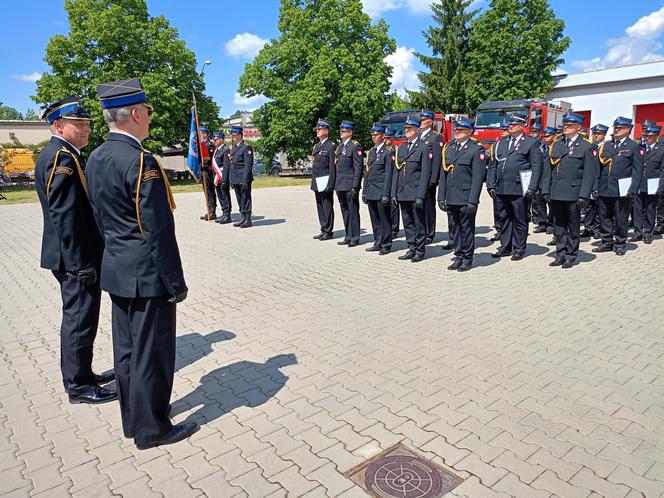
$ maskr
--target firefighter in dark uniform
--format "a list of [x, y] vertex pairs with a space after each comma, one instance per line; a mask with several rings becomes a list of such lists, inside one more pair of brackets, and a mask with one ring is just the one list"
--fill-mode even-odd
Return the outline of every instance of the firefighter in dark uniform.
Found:
[[223, 224], [231, 223], [232, 204], [230, 192], [230, 150], [225, 143], [225, 132], [213, 132], [215, 148], [213, 152], [213, 161], [221, 171], [221, 178], [217, 179], [215, 174], [215, 188], [222, 212], [221, 218], [216, 219], [216, 223]]
[[[335, 145], [329, 138], [330, 125], [328, 121], [319, 119], [315, 128], [316, 135], [319, 141], [314, 147], [312, 153], [312, 174], [311, 189], [315, 194], [315, 199], [320, 229], [320, 233], [313, 236], [314, 239], [323, 240], [328, 240], [333, 238], [334, 219], [334, 188], [336, 176], [335, 157]], [[316, 179], [328, 177], [326, 185], [319, 190]]]
[[475, 244], [475, 220], [486, 169], [485, 151], [471, 139], [474, 124], [469, 120], [462, 118], [453, 123], [455, 139], [444, 146], [438, 195], [438, 204], [441, 210], [448, 212], [450, 219], [450, 236], [450, 241], [454, 246], [454, 258], [447, 270], [468, 271], [472, 266]]
[[214, 180], [215, 174], [212, 168], [212, 160], [215, 146], [209, 135], [209, 128], [204, 126], [200, 127], [201, 137], [201, 147], [205, 147], [207, 151], [207, 156], [203, 156], [202, 174], [207, 194], [208, 213], [205, 214], [200, 217], [201, 220], [216, 220], [216, 197]]
[[542, 194], [550, 203], [554, 224], [554, 232], [556, 243], [556, 256], [549, 266], [561, 266], [566, 269], [573, 266], [578, 255], [580, 239], [580, 212], [589, 202], [598, 171], [597, 148], [580, 134], [581, 126], [584, 120], [583, 116], [571, 113], [563, 117], [564, 135], [554, 142], [550, 148], [546, 157], [542, 180]]
[[103, 250], [103, 240], [98, 231], [88, 197], [88, 188], [84, 173], [86, 166], [80, 150], [88, 144], [91, 116], [80, 104], [77, 96], [69, 96], [46, 108], [42, 116], [49, 122], [53, 136], [40, 153], [35, 170], [35, 183], [43, 215], [43, 230], [41, 254], [41, 267], [52, 271], [60, 286], [62, 302], [62, 318], [60, 332], [61, 357], [60, 362], [63, 385], [71, 403], [104, 403], [118, 398], [116, 393], [98, 385], [113, 380], [113, 372], [103, 375], [95, 375], [92, 370], [93, 344], [97, 332], [101, 295], [98, 279]]
[[362, 146], [352, 138], [355, 125], [350, 121], [343, 120], [340, 126], [340, 133], [341, 141], [338, 145], [335, 152], [336, 164], [336, 176], [334, 185], [342, 214], [345, 232], [344, 239], [337, 244], [346, 245], [353, 247], [359, 245], [360, 231], [359, 194], [363, 170], [363, 153]]
[[[500, 140], [494, 148], [494, 158], [489, 169], [487, 180], [487, 188], [489, 195], [497, 200], [497, 208], [500, 216], [501, 238], [501, 247], [491, 257], [499, 258], [511, 254], [514, 261], [522, 259], [525, 255], [528, 232], [528, 218], [526, 208], [526, 200], [532, 198], [539, 185], [542, 168], [542, 155], [539, 149], [538, 141], [529, 136], [524, 135], [523, 130], [526, 123], [526, 117], [514, 113], [509, 119], [509, 136]], [[531, 171], [530, 184], [522, 187], [522, 175], [523, 171]]]
[[443, 139], [441, 135], [433, 131], [434, 115], [432, 111], [423, 110], [420, 113], [421, 126], [420, 124], [420, 142], [428, 146], [432, 152], [431, 178], [430, 178], [428, 191], [425, 200], [425, 214], [426, 236], [425, 242], [427, 245], [432, 243], [435, 237], [436, 231], [436, 190], [440, 180], [442, 157]]
[[[552, 127], [546, 127], [543, 131], [540, 149], [543, 157], [543, 168], [547, 165], [548, 157], [550, 148], [558, 137], [556, 129]], [[546, 217], [543, 222], [544, 229], [542, 230], [541, 225], [533, 230], [535, 232], [545, 232], [551, 234], [553, 233], [553, 217], [550, 208], [550, 204], [542, 196], [541, 201], [544, 204], [539, 208], [546, 213]], [[548, 244], [549, 245], [555, 245], [555, 240]]]
[[[586, 207], [582, 212], [582, 223], [584, 227], [581, 233], [581, 237], [593, 237], [595, 240], [600, 238], [599, 230], [598, 197], [598, 187], [600, 168], [599, 160], [596, 164], [598, 168], [595, 177], [595, 182], [592, 189], [590, 201]], [[599, 123], [591, 128], [591, 140], [596, 150], [599, 151], [600, 144], [604, 143], [608, 129], [608, 126]]]
[[[392, 238], [393, 240], [399, 237], [400, 216], [400, 212], [398, 206], [395, 202], [391, 202], [391, 211], [392, 233]], [[394, 153], [395, 151], [394, 143], [395, 130], [387, 127], [385, 134], [385, 142], [386, 146], [390, 148]]]
[[[495, 140], [495, 143], [491, 144], [488, 157], [487, 158], [487, 172], [486, 177], [488, 180], [488, 172], [495, 160], [495, 148], [501, 139], [509, 136], [509, 124], [507, 119], [500, 122], [500, 137]], [[490, 239], [491, 242], [500, 241], [500, 220], [507, 214], [499, 211], [499, 207], [495, 195], [492, 199], [492, 206], [495, 234]]]
[[[664, 145], [658, 142], [661, 127], [654, 125], [643, 130], [644, 146], [644, 169], [639, 192], [633, 201], [633, 216], [636, 234], [629, 241], [642, 241], [647, 244], [652, 243], [656, 222], [656, 210], [658, 199], [664, 196]], [[658, 183], [658, 188], [654, 189], [647, 184]]]
[[112, 301], [112, 328], [114, 359], [124, 436], [132, 438], [139, 449], [176, 442], [192, 434], [197, 428], [195, 423], [173, 425], [168, 417], [175, 365], [176, 321], [176, 304], [184, 300], [187, 293], [175, 232], [173, 210], [175, 205], [166, 174], [157, 159], [142, 147], [141, 143], [149, 134], [151, 108], [138, 78], [99, 85], [97, 91], [109, 131], [106, 141], [91, 153], [86, 170], [90, 197], [96, 220], [105, 240], [101, 272], [101, 288], [109, 293]]
[[374, 244], [365, 251], [379, 251], [380, 256], [390, 253], [392, 244], [391, 191], [393, 172], [393, 151], [384, 144], [385, 128], [384, 124], [376, 123], [371, 129], [371, 136], [374, 146], [368, 151], [366, 166], [366, 173], [363, 187], [362, 198], [363, 202], [367, 204], [373, 231]]
[[[632, 199], [637, 195], [643, 174], [643, 149], [635, 142], [628, 137], [632, 127], [632, 119], [619, 116], [613, 123], [614, 135], [614, 141], [602, 144], [599, 149], [600, 175], [598, 184], [601, 245], [591, 251], [596, 252], [607, 252], [612, 251], [621, 256], [625, 254], [628, 229], [628, 215], [631, 208]], [[632, 178], [625, 196], [620, 196], [619, 179]]]
[[[531, 206], [531, 219], [534, 226], [533, 233], [546, 232], [548, 219], [547, 204], [542, 195], [541, 186], [535, 193]], [[546, 157], [548, 153], [548, 147], [544, 140], [544, 133], [541, 125], [536, 123], [531, 126], [529, 135], [538, 140], [540, 152], [542, 153], [543, 157]]]
[[395, 162], [396, 170], [393, 176], [392, 187], [392, 198], [400, 207], [408, 249], [407, 253], [397, 258], [401, 260], [422, 261], [425, 255], [426, 226], [425, 221], [425, 198], [430, 184], [432, 153], [429, 146], [421, 143], [419, 139], [419, 130], [420, 122], [419, 118], [407, 117], [404, 126], [407, 142], [399, 145], [395, 154]]
[[243, 127], [231, 127], [231, 133], [232, 145], [230, 151], [230, 182], [235, 193], [241, 216], [241, 220], [232, 226], [246, 228], [252, 227], [252, 194], [251, 190], [253, 179], [253, 162], [254, 160], [252, 147], [243, 140]]

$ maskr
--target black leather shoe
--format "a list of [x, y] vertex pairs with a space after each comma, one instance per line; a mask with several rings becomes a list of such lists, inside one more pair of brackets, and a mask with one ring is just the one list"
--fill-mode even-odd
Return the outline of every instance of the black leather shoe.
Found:
[[384, 249], [380, 249], [379, 255], [385, 255], [391, 253], [391, 249], [382, 248]]
[[524, 257], [524, 255], [522, 254], [516, 253], [512, 255], [511, 258], [512, 261], [518, 261], [523, 259]]
[[472, 268], [472, 264], [468, 263], [462, 263], [457, 270], [459, 272], [464, 272], [468, 271]]
[[556, 240], [555, 238], [545, 244], [548, 246], [556, 246]]
[[643, 238], [643, 242], [646, 244], [651, 244], [653, 240], [653, 238], [652, 237], [648, 237], [644, 236]]
[[495, 253], [491, 254], [491, 257], [494, 258], [499, 258], [509, 256], [511, 253], [508, 251], [498, 251]]
[[322, 241], [327, 240], [329, 240], [333, 238], [332, 234], [322, 234], [320, 238], [318, 240]]
[[232, 221], [230, 213], [224, 213], [221, 218], [216, 219], [215, 222], [219, 224], [227, 224], [232, 222]]
[[349, 241], [348, 246], [349, 247], [355, 247], [359, 245], [359, 242], [355, 242]]
[[242, 216], [242, 219], [238, 222], [233, 223], [234, 228], [235, 227], [240, 227], [244, 222], [245, 224], [245, 216]]
[[253, 226], [252, 222], [251, 217], [247, 217], [244, 221], [244, 222], [239, 225], [239, 228], [249, 228]]
[[613, 247], [611, 246], [598, 246], [600, 247], [593, 248], [592, 251], [594, 253], [613, 252]]
[[137, 449], [142, 450], [161, 445], [172, 444], [180, 441], [194, 434], [199, 428], [198, 424], [192, 422], [174, 425], [171, 430], [165, 435], [147, 443], [136, 443]]
[[101, 404], [116, 400], [118, 396], [116, 392], [100, 386], [90, 386], [90, 390], [77, 394], [69, 394], [69, 402], [72, 404], [79, 404], [83, 403], [94, 404]]
[[96, 374], [94, 375], [94, 379], [95, 383], [100, 384], [105, 384], [115, 380], [115, 376], [114, 371], [110, 371], [102, 374]]
[[[201, 218], [199, 219], [207, 221], [208, 220], [208, 216], [209, 215], [205, 214], [199, 217]], [[215, 220], [216, 218], [216, 213], [211, 213], [209, 219], [211, 220]]]
[[319, 240], [324, 236], [324, 232], [323, 234], [322, 232], [318, 234], [313, 236], [312, 238], [318, 240]]
[[425, 245], [429, 245], [429, 244], [433, 243], [433, 238], [425, 238]]
[[550, 265], [548, 266], [554, 267], [558, 266], [562, 266], [565, 262], [562, 258], [560, 259], [556, 259], [548, 264]]
[[574, 265], [574, 261], [570, 260], [566, 260], [562, 265], [563, 270], [564, 269], [568, 269], [573, 267]]
[[640, 235], [635, 235], [629, 239], [629, 242], [638, 242], [643, 240], [643, 237]]
[[442, 251], [443, 250], [450, 250], [454, 249], [454, 246], [451, 244], [449, 243], [443, 246], [441, 246]]
[[372, 246], [370, 247], [365, 249], [365, 251], [370, 252], [374, 252], [379, 251], [381, 250], [379, 246]]
[[424, 256], [422, 255], [415, 255], [411, 258], [411, 262], [416, 263], [416, 262], [420, 262], [424, 260]]
[[580, 232], [580, 237], [583, 238], [589, 238], [593, 235], [591, 231], [587, 229], [584, 229], [584, 230]]
[[533, 231], [535, 233], [541, 233], [546, 232], [546, 227], [544, 226], [536, 226]]
[[616, 248], [615, 250], [615, 254], [619, 256], [623, 256], [627, 253], [626, 252], [625, 248]]
[[403, 255], [398, 257], [399, 260], [411, 260], [415, 255], [414, 251], [409, 250], [408, 252]]
[[461, 265], [461, 261], [457, 260], [454, 260], [452, 264], [447, 267], [447, 270], [457, 270]]
[[339, 245], [348, 245], [350, 241], [345, 239], [336, 243]]
[[601, 235], [598, 233], [593, 233], [592, 237], [597, 240], [601, 238]]

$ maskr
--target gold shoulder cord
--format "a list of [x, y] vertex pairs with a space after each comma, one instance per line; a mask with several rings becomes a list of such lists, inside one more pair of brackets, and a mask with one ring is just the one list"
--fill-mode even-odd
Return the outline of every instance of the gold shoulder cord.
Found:
[[400, 148], [402, 144], [398, 145], [397, 145], [396, 149], [395, 160], [395, 166], [398, 171], [400, 171], [405, 166], [405, 162], [399, 163], [399, 148]]
[[444, 145], [442, 152], [442, 168], [445, 173], [449, 172], [454, 170], [454, 164], [448, 165], [446, 159], [446, 150], [450, 142], [446, 142]]
[[609, 174], [611, 171], [613, 158], [611, 158], [605, 159], [603, 155], [604, 147], [606, 143], [607, 142], [602, 142], [602, 143], [599, 148], [599, 152], [598, 157], [600, 162], [603, 166], [607, 166], [608, 168]]
[[[141, 151], [136, 195], [135, 202], [135, 206], [138, 226], [140, 231], [144, 238], [147, 238], [144, 232], [140, 214], [140, 208], [139, 203], [144, 165], [144, 159], [145, 151]], [[166, 191], [167, 200], [170, 210], [174, 211], [176, 207], [171, 187], [166, 176], [163, 168], [160, 162], [153, 156], [160, 170]]]
[[52, 183], [58, 160], [61, 150], [58, 150], [55, 157], [51, 173], [50, 173], [46, 188], [46, 191], [47, 199], [50, 199], [50, 188]]
[[316, 145], [314, 145], [312, 149], [312, 166], [313, 166], [315, 159], [315, 149]]
[[369, 164], [368, 160], [370, 153], [375, 147], [374, 145], [368, 152], [366, 158], [365, 167], [365, 171], [369, 174], [371, 170], [371, 166]]
[[495, 157], [494, 156], [494, 149], [495, 143], [490, 145], [490, 160], [493, 161], [494, 161]]
[[78, 174], [87, 197], [89, 197], [87, 181], [83, 171], [77, 158], [74, 154], [71, 154], [72, 157], [76, 166]]
[[561, 161], [561, 158], [555, 159], [553, 157], [553, 151], [555, 144], [559, 141], [557, 140], [553, 142], [549, 148], [549, 155], [550, 163], [554, 166], [556, 166], [558, 170], [559, 169], [559, 165]]
[[47, 185], [46, 190], [47, 198], [50, 198], [50, 188], [53, 180], [54, 174], [58, 166], [58, 159], [61, 152], [64, 152], [71, 155], [77, 170], [77, 173], [87, 197], [88, 196], [88, 190], [87, 181], [84, 174], [79, 162], [75, 155], [70, 153], [70, 151], [63, 147], [56, 154], [54, 161], [53, 166]]

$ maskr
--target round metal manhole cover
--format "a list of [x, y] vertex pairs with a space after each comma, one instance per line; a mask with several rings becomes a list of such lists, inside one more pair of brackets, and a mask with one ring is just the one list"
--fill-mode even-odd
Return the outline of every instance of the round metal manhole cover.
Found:
[[443, 480], [438, 470], [423, 459], [411, 456], [395, 455], [381, 458], [368, 466], [364, 477], [366, 489], [380, 497], [389, 498], [393, 497], [408, 498], [431, 498], [439, 496], [443, 490], [444, 486]]

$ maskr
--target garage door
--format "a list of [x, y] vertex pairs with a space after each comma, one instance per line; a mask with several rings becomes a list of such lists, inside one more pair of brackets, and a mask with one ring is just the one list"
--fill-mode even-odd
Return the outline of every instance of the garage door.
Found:
[[640, 122], [641, 123], [646, 120], [655, 121], [659, 126], [664, 126], [664, 103], [660, 103], [656, 104], [635, 105], [635, 124], [634, 137], [637, 138], [641, 137], [642, 133]]

